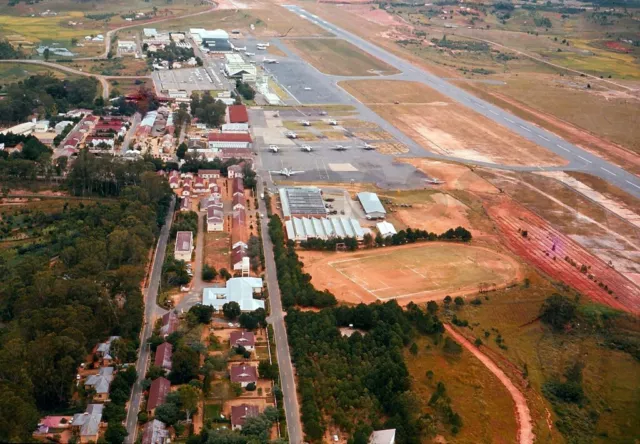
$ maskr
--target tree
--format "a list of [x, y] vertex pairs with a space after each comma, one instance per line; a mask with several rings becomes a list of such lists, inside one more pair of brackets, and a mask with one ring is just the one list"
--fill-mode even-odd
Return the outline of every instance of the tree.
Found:
[[445, 305], [449, 305], [452, 301], [452, 299], [449, 295], [445, 296], [444, 300], [443, 300]]
[[455, 296], [454, 302], [457, 307], [461, 307], [464, 306], [465, 302], [463, 298], [459, 296], [457, 296], [456, 298]]
[[200, 399], [200, 391], [195, 387], [191, 385], [183, 385], [179, 388], [178, 393], [181, 407], [185, 410], [187, 422], [188, 420], [189, 422], [191, 414], [197, 412], [198, 408], [198, 404]]
[[189, 311], [189, 313], [194, 315], [198, 323], [204, 324], [208, 324], [211, 320], [214, 310], [212, 306], [208, 305], [194, 305]]
[[277, 364], [271, 364], [265, 360], [261, 360], [258, 367], [258, 372], [261, 378], [274, 380], [278, 380], [278, 368]]
[[180, 418], [180, 412], [178, 406], [175, 404], [170, 402], [166, 402], [162, 404], [155, 409], [155, 419], [161, 421], [167, 425], [167, 426], [171, 426], [177, 423]]
[[188, 146], [187, 145], [185, 142], [182, 142], [178, 147], [176, 151], [176, 156], [180, 159], [184, 159], [186, 155], [188, 150]]
[[217, 273], [216, 269], [207, 264], [204, 264], [202, 270], [202, 279], [209, 282], [215, 279], [218, 273]]
[[411, 354], [415, 356], [418, 354], [418, 347], [416, 343], [415, 342], [411, 344], [410, 350]]
[[439, 308], [437, 303], [434, 301], [429, 301], [426, 306], [428, 314], [434, 315], [437, 313]]
[[110, 444], [122, 444], [127, 437], [128, 433], [125, 427], [119, 422], [111, 422], [108, 426], [104, 436], [105, 441]]
[[172, 356], [172, 370], [169, 375], [171, 382], [175, 384], [180, 384], [189, 382], [192, 379], [197, 376], [199, 365], [199, 354], [191, 348], [182, 346], [184, 347], [178, 347]]
[[230, 272], [225, 268], [221, 268], [219, 271], [219, 274], [225, 281], [231, 278], [232, 276]]
[[559, 331], [563, 330], [565, 326], [575, 318], [577, 310], [577, 303], [563, 295], [554, 293], [554, 294], [545, 300], [541, 306], [540, 315], [542, 322], [543, 322], [549, 325], [555, 330]]
[[153, 366], [150, 366], [145, 376], [145, 379], [148, 379], [152, 381], [160, 377], [164, 377], [166, 374], [166, 370], [163, 368], [159, 366], [151, 365]]
[[225, 303], [222, 308], [223, 313], [225, 318], [231, 320], [235, 319], [241, 314], [241, 310], [239, 304], [234, 301], [230, 301], [232, 302]]
[[43, 51], [43, 56], [46, 62], [47, 61], [48, 61], [50, 57], [50, 52], [49, 48], [45, 48], [44, 53]]
[[363, 238], [363, 243], [366, 249], [367, 248], [372, 248], [374, 245], [375, 241], [371, 233], [366, 233]]

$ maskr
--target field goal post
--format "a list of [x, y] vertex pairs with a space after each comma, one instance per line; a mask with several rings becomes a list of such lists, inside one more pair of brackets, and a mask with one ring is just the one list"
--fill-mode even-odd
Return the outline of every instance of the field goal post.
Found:
[[343, 251], [341, 252], [347, 251], [347, 248], [345, 243], [337, 243], [336, 246], [336, 251]]

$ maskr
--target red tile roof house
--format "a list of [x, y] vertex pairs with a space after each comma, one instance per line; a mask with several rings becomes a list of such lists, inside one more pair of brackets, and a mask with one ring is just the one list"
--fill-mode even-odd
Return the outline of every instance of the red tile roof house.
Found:
[[146, 409], [149, 414], [153, 415], [157, 407], [165, 402], [167, 394], [170, 392], [170, 381], [163, 377], [159, 377], [152, 382], [150, 387], [148, 399]]
[[197, 176], [194, 180], [193, 187], [193, 191], [196, 193], [203, 193], [207, 191], [207, 187], [206, 187], [204, 178]]
[[184, 197], [189, 197], [191, 194], [191, 185], [189, 184], [185, 184], [183, 187], [181, 195]]
[[161, 334], [165, 336], [177, 331], [179, 322], [178, 316], [175, 311], [171, 311], [162, 316], [162, 321]]
[[232, 430], [241, 430], [245, 422], [246, 418], [259, 416], [259, 407], [255, 405], [243, 404], [240, 405], [231, 407], [231, 420]]
[[238, 177], [237, 177], [233, 179], [232, 186], [232, 193], [235, 197], [236, 194], [240, 194], [244, 195], [244, 186], [243, 179]]
[[224, 213], [213, 206], [209, 206], [207, 209], [207, 232], [223, 231], [224, 227]]
[[221, 196], [220, 187], [215, 183], [211, 183], [209, 186], [209, 191], [212, 197], [216, 197], [220, 198]]
[[231, 382], [238, 383], [244, 388], [250, 383], [256, 383], [258, 379], [257, 368], [249, 365], [244, 364], [242, 365], [236, 365], [231, 367], [230, 372], [230, 378]]
[[248, 123], [249, 121], [247, 110], [244, 105], [232, 105], [228, 107], [229, 123]]
[[241, 210], [245, 210], [246, 208], [246, 200], [244, 195], [242, 194], [236, 194], [233, 196], [232, 205], [232, 210], [236, 211]]
[[179, 188], [180, 184], [180, 179], [179, 175], [171, 175], [169, 178], [169, 185], [171, 189], [174, 189]]
[[186, 262], [190, 262], [193, 250], [193, 233], [190, 231], [179, 231], [176, 235], [176, 240], [174, 250], [174, 258], [177, 260], [182, 260]]
[[234, 331], [230, 333], [230, 343], [231, 347], [235, 347], [242, 346], [247, 350], [252, 351], [255, 349], [255, 337], [254, 333], [245, 331]]
[[243, 167], [242, 165], [233, 165], [228, 167], [228, 178], [232, 179], [237, 178], [244, 178]]
[[219, 170], [207, 169], [201, 169], [199, 170], [198, 171], [198, 176], [208, 180], [221, 178]]
[[179, 211], [191, 211], [191, 201], [189, 197], [185, 197], [181, 199]]
[[169, 432], [163, 422], [154, 419], [146, 424], [143, 429], [142, 444], [165, 444], [170, 442]]
[[208, 148], [214, 151], [218, 151], [222, 149], [246, 149], [251, 148], [252, 139], [249, 133], [232, 133], [212, 132], [207, 135], [208, 141]]
[[154, 365], [171, 371], [172, 363], [171, 359], [172, 357], [172, 343], [165, 342], [157, 347], [155, 356], [154, 361]]

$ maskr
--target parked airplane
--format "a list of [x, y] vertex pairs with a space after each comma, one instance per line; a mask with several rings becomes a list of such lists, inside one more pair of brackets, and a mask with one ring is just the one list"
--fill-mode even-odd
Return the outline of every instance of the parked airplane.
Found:
[[303, 126], [304, 126], [308, 127], [312, 125], [311, 124], [308, 120], [302, 120], [301, 122], [300, 120], [300, 124]]
[[246, 51], [246, 46], [244, 47], [234, 47], [234, 50], [239, 52], [244, 51]]
[[339, 144], [332, 148], [337, 151], [345, 151], [349, 149], [349, 147]]
[[297, 137], [298, 137], [296, 133], [292, 131], [289, 131], [284, 135], [288, 138], [293, 139], [297, 139]]
[[282, 170], [270, 171], [270, 173], [276, 174], [288, 177], [291, 177], [292, 175], [304, 173], [304, 171], [295, 171], [288, 168], [283, 168]]
[[425, 179], [425, 182], [436, 185], [442, 184], [446, 183], [444, 181], [436, 178], [427, 178], [429, 179]]
[[245, 55], [250, 56], [250, 57], [255, 56], [255, 53], [249, 52], [245, 52]]
[[265, 58], [264, 61], [265, 64], [277, 64], [278, 62], [277, 60], [273, 59]]
[[301, 146], [301, 150], [306, 152], [310, 152], [312, 151], [312, 147], [310, 145], [306, 145], [306, 144]]
[[376, 146], [370, 144], [365, 142], [363, 149], [368, 150], [375, 150], [376, 148]]
[[338, 124], [336, 120], [332, 119], [328, 121], [329, 125], [333, 126], [337, 126]]
[[260, 42], [256, 44], [258, 45], [256, 46], [260, 46], [269, 47], [270, 45], [270, 43], [268, 42], [264, 43]]
[[276, 145], [269, 145], [269, 151], [273, 152], [274, 153], [278, 153], [279, 151], [279, 147]]

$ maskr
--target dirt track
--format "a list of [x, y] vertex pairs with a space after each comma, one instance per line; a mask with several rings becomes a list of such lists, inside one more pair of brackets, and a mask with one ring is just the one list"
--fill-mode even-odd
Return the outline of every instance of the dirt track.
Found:
[[530, 411], [527, 405], [526, 399], [520, 390], [516, 387], [502, 370], [487, 356], [460, 334], [455, 331], [449, 324], [444, 324], [446, 331], [457, 341], [478, 359], [496, 376], [509, 392], [515, 404], [518, 427], [517, 443], [522, 444], [532, 444], [535, 439]]

